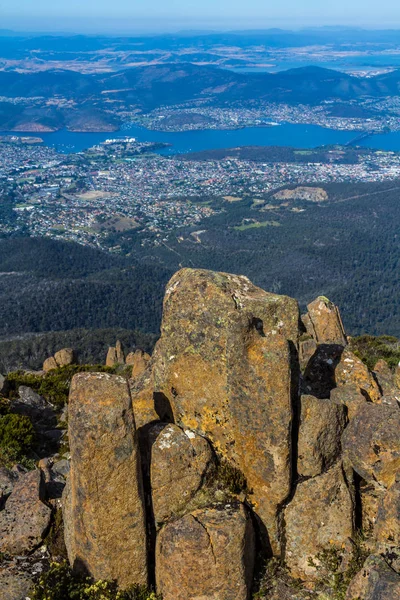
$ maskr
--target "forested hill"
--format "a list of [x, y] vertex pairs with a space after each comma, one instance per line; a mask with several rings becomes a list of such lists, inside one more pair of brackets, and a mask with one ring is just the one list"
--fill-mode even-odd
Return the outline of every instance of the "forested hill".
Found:
[[[400, 336], [400, 301], [399, 284], [400, 250], [398, 226], [400, 219], [400, 182], [360, 184], [325, 184], [305, 187], [287, 186], [277, 194], [276, 190], [256, 199], [250, 192], [237, 199], [200, 198], [198, 202], [206, 202], [215, 209], [215, 214], [192, 227], [185, 227], [165, 234], [165, 243], [160, 246], [150, 233], [137, 230], [109, 234], [109, 246], [121, 246], [121, 256], [71, 243], [48, 239], [16, 238], [0, 240], [0, 338], [10, 338], [24, 334], [78, 329], [122, 328], [158, 335], [164, 289], [171, 275], [182, 266], [210, 269], [246, 275], [263, 289], [297, 298], [303, 307], [318, 295], [325, 295], [341, 306], [346, 329], [352, 335], [364, 334]], [[144, 234], [149, 243], [142, 245]]]
[[[207, 99], [214, 105], [232, 106], [253, 100], [294, 104], [303, 103], [313, 105], [330, 99], [353, 100], [366, 96], [378, 98], [399, 94], [400, 69], [368, 78], [360, 78], [336, 71], [319, 67], [304, 67], [276, 73], [238, 73], [222, 68], [185, 63], [152, 65], [126, 69], [113, 73], [85, 74], [64, 70], [23, 73], [15, 71], [0, 71], [0, 88], [5, 98], [27, 98], [25, 103], [0, 102], [0, 129], [10, 130], [33, 118], [43, 126], [53, 129], [70, 128], [77, 130], [87, 129], [112, 131], [121, 124], [119, 117], [110, 114], [110, 96], [123, 108], [134, 106], [141, 110], [146, 111], [162, 106]], [[35, 106], [36, 98], [50, 99], [61, 97], [78, 104], [78, 108], [51, 106]]]
[[163, 291], [172, 271], [165, 268], [137, 262], [75, 244], [47, 239], [16, 238], [0, 241], [0, 337], [29, 332], [62, 331], [81, 327], [91, 329], [110, 327], [120, 327], [158, 333], [160, 320]]

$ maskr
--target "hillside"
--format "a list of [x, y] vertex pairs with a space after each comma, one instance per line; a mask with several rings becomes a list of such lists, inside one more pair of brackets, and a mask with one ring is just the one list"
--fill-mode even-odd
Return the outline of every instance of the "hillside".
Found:
[[[163, 287], [173, 271], [183, 266], [238, 272], [250, 277], [260, 286], [296, 297], [303, 307], [318, 294], [326, 295], [341, 305], [345, 326], [351, 334], [400, 335], [400, 314], [398, 273], [400, 258], [397, 227], [400, 217], [399, 183], [345, 184], [324, 183], [306, 187], [300, 194], [271, 192], [257, 195], [249, 191], [232, 200], [212, 197], [190, 198], [191, 202], [209, 203], [217, 213], [192, 227], [184, 227], [165, 234], [164, 244], [160, 244], [156, 235], [145, 234], [150, 243], [142, 246], [143, 234], [139, 229], [110, 234], [106, 243], [110, 248], [120, 244], [121, 254], [117, 255], [74, 244], [47, 239], [13, 238], [0, 240], [0, 338], [30, 333], [75, 329], [124, 328], [157, 334], [159, 330]], [[289, 185], [284, 190], [293, 190], [297, 186]]]
[[[3, 97], [32, 99], [27, 102], [17, 104], [2, 102], [0, 106], [0, 129], [20, 129], [32, 122], [50, 129], [67, 128], [80, 131], [82, 119], [95, 110], [92, 123], [86, 127], [92, 131], [113, 130], [121, 124], [121, 114], [134, 108], [147, 111], [161, 106], [179, 104], [205, 99], [214, 106], [236, 106], [252, 101], [282, 102], [292, 105], [302, 103], [314, 105], [327, 100], [356, 100], [365, 96], [377, 98], [399, 95], [400, 70], [367, 78], [361, 78], [321, 67], [303, 67], [271, 74], [238, 73], [213, 66], [200, 66], [186, 62], [182, 64], [167, 64], [144, 66], [120, 70], [115, 73], [85, 74], [64, 70], [29, 73], [0, 71], [0, 85]], [[110, 102], [118, 104], [118, 111], [110, 112]], [[46, 102], [50, 98], [55, 100], [50, 108]]]

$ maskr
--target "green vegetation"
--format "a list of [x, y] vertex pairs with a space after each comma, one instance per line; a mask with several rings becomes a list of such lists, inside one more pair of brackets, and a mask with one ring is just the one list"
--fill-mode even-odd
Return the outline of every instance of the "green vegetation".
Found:
[[316, 561], [310, 560], [310, 564], [316, 568], [318, 574], [318, 578], [315, 589], [321, 596], [331, 600], [345, 600], [347, 588], [354, 577], [361, 569], [369, 553], [364, 543], [362, 536], [358, 536], [352, 543], [350, 560], [346, 557], [343, 549], [332, 546], [317, 554]]
[[291, 592], [296, 592], [296, 596], [298, 599], [311, 600], [311, 596], [303, 589], [301, 581], [291, 577], [285, 564], [279, 558], [273, 557], [267, 561], [262, 571], [260, 581], [256, 584], [257, 590], [253, 595], [253, 600], [268, 600], [276, 590], [277, 586], [279, 583], [290, 589]]
[[316, 555], [316, 559], [310, 559], [309, 564], [316, 569], [317, 575], [311, 591], [301, 580], [292, 578], [287, 567], [281, 560], [274, 558], [267, 561], [253, 596], [253, 600], [267, 600], [275, 593], [274, 597], [280, 597], [285, 589], [290, 597], [295, 597], [299, 600], [312, 600], [317, 597], [326, 600], [345, 600], [346, 592], [351, 581], [360, 570], [369, 554], [362, 536], [358, 535], [351, 543], [351, 548], [345, 549], [332, 546], [323, 550]]
[[52, 563], [49, 570], [43, 575], [35, 586], [31, 596], [32, 600], [162, 600], [160, 596], [143, 586], [137, 585], [126, 591], [118, 590], [117, 586], [114, 582], [104, 581], [94, 581], [88, 577], [74, 573], [66, 561], [59, 563]]
[[378, 360], [382, 359], [386, 361], [390, 367], [394, 368], [396, 366], [400, 363], [400, 341], [396, 337], [388, 336], [382, 336], [376, 337], [368, 335], [363, 335], [363, 336], [352, 338], [350, 342], [350, 349], [372, 370]]
[[35, 432], [32, 423], [28, 417], [9, 413], [0, 417], [0, 466], [12, 466], [17, 462], [25, 463], [25, 466], [32, 467], [30, 461], [25, 462], [28, 454], [32, 451], [36, 440]]
[[54, 405], [58, 410], [62, 409], [67, 401], [72, 378], [76, 373], [83, 372], [102, 372], [115, 373], [119, 367], [109, 367], [102, 365], [71, 365], [49, 371], [45, 376], [37, 375], [20, 371], [8, 373], [7, 379], [10, 389], [9, 395], [12, 397], [16, 395], [18, 390], [19, 386], [28, 386]]
[[40, 371], [45, 357], [52, 356], [61, 348], [73, 348], [79, 363], [84, 364], [102, 364], [105, 360], [107, 351], [109, 346], [114, 346], [117, 339], [121, 341], [124, 348], [129, 351], [139, 348], [151, 353], [158, 336], [154, 334], [147, 334], [140, 331], [117, 328], [107, 329], [73, 329], [69, 331], [58, 331], [29, 335], [5, 341], [0, 342], [0, 372], [5, 373], [23, 368], [27, 368]]
[[222, 458], [218, 463], [215, 475], [215, 479], [220, 487], [229, 491], [231, 494], [236, 495], [249, 492], [246, 479], [243, 473], [228, 461]]

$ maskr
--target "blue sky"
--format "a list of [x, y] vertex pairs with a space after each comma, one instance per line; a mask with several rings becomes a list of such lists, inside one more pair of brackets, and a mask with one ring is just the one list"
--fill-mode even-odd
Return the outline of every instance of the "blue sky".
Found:
[[337, 0], [333, 2], [324, 0], [241, 0], [0, 0], [0, 28], [11, 27], [21, 29], [29, 28], [83, 30], [97, 29], [120, 30], [170, 30], [182, 28], [213, 29], [283, 27], [294, 28], [309, 25], [353, 25], [371, 27], [393, 27], [400, 26], [400, 3], [396, 0]]

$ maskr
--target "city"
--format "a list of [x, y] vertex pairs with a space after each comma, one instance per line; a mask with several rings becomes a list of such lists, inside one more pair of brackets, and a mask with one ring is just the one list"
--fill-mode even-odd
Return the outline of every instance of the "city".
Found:
[[212, 199], [250, 194], [259, 202], [268, 193], [285, 185], [298, 184], [320, 184], [334, 182], [374, 182], [396, 180], [400, 175], [400, 153], [373, 151], [362, 153], [355, 164], [268, 162], [242, 160], [229, 157], [222, 160], [191, 160], [181, 156], [161, 156], [153, 151], [160, 145], [139, 143], [132, 139], [124, 140], [111, 140], [83, 152], [64, 156], [45, 146], [5, 143], [0, 144], [0, 183], [2, 195], [10, 200], [12, 217], [0, 222], [0, 234], [24, 231], [32, 236], [45, 236], [78, 242], [85, 245], [106, 248], [104, 241], [110, 232], [138, 229], [142, 234], [142, 245], [149, 243], [146, 231], [155, 244], [167, 232], [197, 223], [214, 214], [216, 209], [210, 206]]

